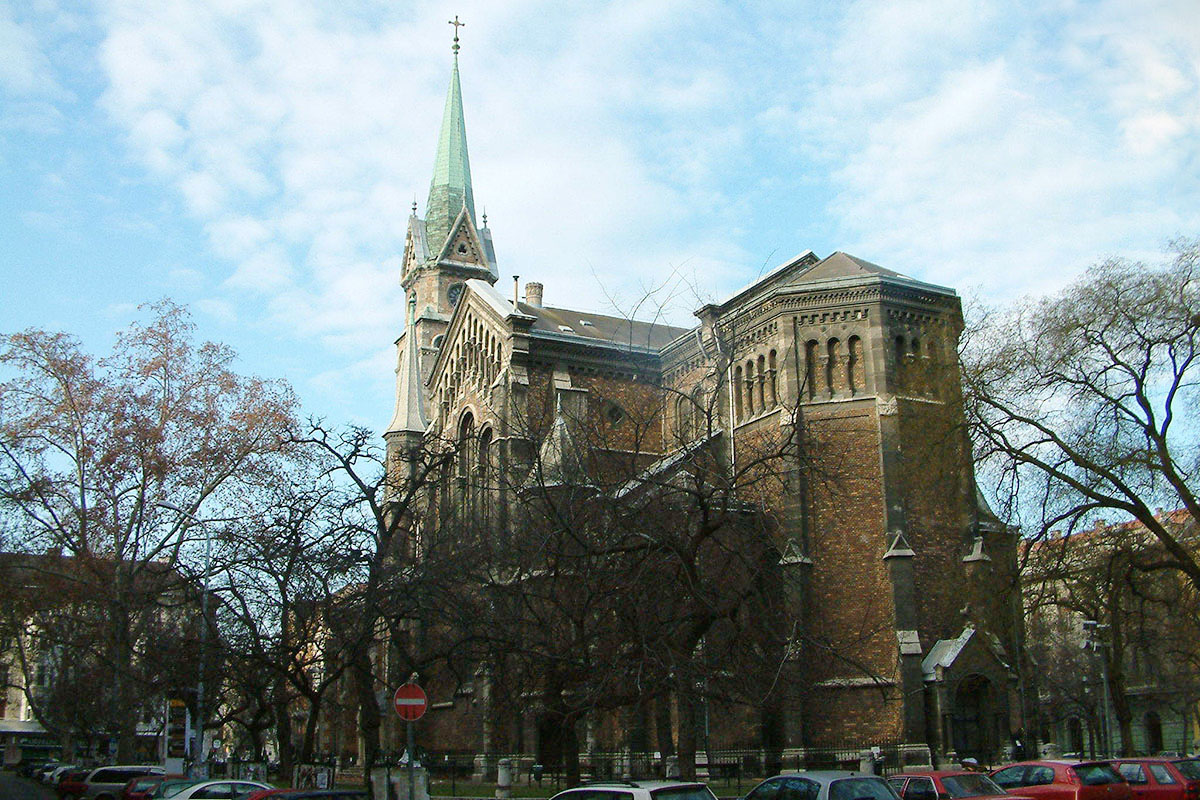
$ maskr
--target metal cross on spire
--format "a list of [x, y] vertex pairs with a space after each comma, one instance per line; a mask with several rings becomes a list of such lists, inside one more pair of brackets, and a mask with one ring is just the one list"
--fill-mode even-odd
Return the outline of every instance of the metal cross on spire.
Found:
[[457, 14], [453, 20], [447, 23], [455, 26], [455, 30], [452, 48], [455, 57], [456, 59], [460, 49], [459, 40], [459, 28], [465, 26], [465, 23], [459, 21]]

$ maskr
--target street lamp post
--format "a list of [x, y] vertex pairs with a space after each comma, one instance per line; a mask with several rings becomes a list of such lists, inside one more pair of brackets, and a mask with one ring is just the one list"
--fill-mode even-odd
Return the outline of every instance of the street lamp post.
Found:
[[229, 521], [234, 518], [224, 518], [202, 519], [189, 512], [174, 505], [160, 502], [158, 506], [175, 512], [204, 528], [205, 555], [201, 603], [201, 620], [199, 666], [197, 681], [196, 715], [193, 738], [194, 745], [192, 773], [194, 777], [205, 777], [205, 766], [207, 759], [207, 751], [204, 745], [205, 704], [205, 683], [206, 657], [208, 642], [208, 609], [212, 560], [211, 553], [211, 536], [206, 527], [207, 523]]
[[1094, 620], [1084, 620], [1082, 624], [1087, 638], [1083, 646], [1100, 656], [1103, 685], [1103, 718], [1105, 755], [1109, 757], [1113, 755], [1113, 742], [1110, 709], [1111, 693], [1106, 649], [1107, 644], [1102, 635], [1111, 627]]

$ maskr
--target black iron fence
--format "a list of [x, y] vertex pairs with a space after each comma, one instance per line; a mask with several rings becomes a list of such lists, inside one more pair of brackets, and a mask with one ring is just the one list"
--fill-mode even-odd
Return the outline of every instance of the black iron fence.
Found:
[[[836, 746], [782, 749], [713, 750], [696, 754], [697, 775], [714, 787], [719, 795], [742, 794], [763, 778], [785, 771], [824, 769], [858, 770], [864, 767], [879, 775], [890, 775], [909, 769], [932, 766], [928, 747], [892, 742], [848, 743]], [[565, 765], [559, 760], [543, 762], [534, 755], [522, 753], [491, 754], [484, 756], [462, 752], [430, 752], [424, 759], [431, 781], [449, 782], [450, 795], [456, 795], [458, 784], [495, 781], [499, 759], [510, 759], [514, 783], [560, 789], [566, 786]], [[678, 774], [678, 762], [657, 752], [594, 752], [579, 754], [580, 780], [664, 778]]]

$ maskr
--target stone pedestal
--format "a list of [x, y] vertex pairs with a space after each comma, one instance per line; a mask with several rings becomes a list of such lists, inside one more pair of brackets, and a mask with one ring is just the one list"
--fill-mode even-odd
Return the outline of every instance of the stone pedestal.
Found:
[[508, 800], [512, 795], [513, 771], [513, 764], [511, 759], [503, 758], [497, 762], [497, 783], [495, 793], [496, 800]]

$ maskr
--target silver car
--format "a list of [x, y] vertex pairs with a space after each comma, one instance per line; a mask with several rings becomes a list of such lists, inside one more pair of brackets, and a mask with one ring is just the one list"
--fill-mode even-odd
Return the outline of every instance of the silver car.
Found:
[[766, 779], [747, 794], [744, 800], [899, 800], [899, 797], [884, 777], [849, 771], [826, 771], [822, 770], [779, 775]]
[[591, 782], [557, 793], [550, 800], [717, 800], [705, 783], [695, 782], [671, 781], [654, 780], [656, 781], [601, 781]]

